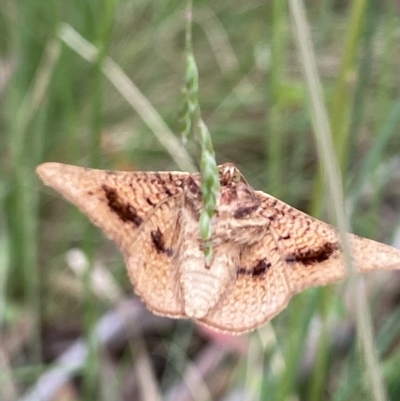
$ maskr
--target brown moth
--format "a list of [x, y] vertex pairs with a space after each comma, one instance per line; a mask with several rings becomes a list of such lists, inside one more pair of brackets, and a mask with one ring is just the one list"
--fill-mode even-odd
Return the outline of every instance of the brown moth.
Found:
[[[124, 255], [129, 275], [136, 292], [154, 313], [174, 318], [191, 318], [199, 323], [217, 330], [234, 334], [247, 332], [268, 321], [285, 308], [293, 295], [309, 287], [323, 285], [346, 278], [346, 273], [336, 229], [295, 209], [270, 195], [253, 189], [234, 165], [229, 163], [219, 166], [221, 189], [212, 226], [213, 261], [209, 267], [205, 265], [202, 241], [199, 235], [199, 217], [202, 207], [199, 173], [192, 174], [181, 172], [125, 172], [96, 170], [55, 163], [44, 163], [36, 169], [44, 183], [58, 191], [83, 212], [113, 240], [117, 243]], [[400, 251], [377, 242], [349, 234], [353, 260], [359, 273], [380, 269], [400, 269]]]

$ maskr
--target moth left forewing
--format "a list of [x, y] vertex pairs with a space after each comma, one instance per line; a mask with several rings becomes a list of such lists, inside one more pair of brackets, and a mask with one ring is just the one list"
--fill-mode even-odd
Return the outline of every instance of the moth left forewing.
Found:
[[234, 287], [210, 312], [200, 323], [220, 331], [239, 334], [252, 330], [271, 319], [286, 307], [292, 295], [292, 291], [285, 273], [285, 268], [272, 236], [267, 232], [263, 239], [259, 242], [243, 249], [241, 253], [239, 264], [236, 271], [237, 276]]
[[123, 249], [128, 246], [134, 240], [138, 230], [149, 214], [159, 203], [168, 198], [182, 192], [181, 186], [183, 181], [190, 174], [177, 172], [136, 172], [108, 171], [85, 168], [57, 163], [45, 163], [37, 167], [37, 173], [44, 183], [61, 193], [65, 198], [75, 205], [84, 213], [112, 239]]

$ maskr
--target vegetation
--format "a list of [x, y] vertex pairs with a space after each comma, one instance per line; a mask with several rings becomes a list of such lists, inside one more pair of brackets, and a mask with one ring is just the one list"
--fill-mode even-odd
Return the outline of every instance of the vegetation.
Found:
[[[148, 170], [191, 170], [201, 165], [200, 149], [211, 146], [190, 135], [184, 148], [179, 135], [185, 128], [185, 99], [186, 33], [185, 2], [174, 0], [155, 1], [91, 0], [48, 2], [37, 0], [3, 0], [0, 15], [0, 265], [0, 400], [49, 400], [49, 386], [41, 398], [30, 392], [39, 382], [56, 384], [55, 375], [48, 383], [42, 378], [64, 358], [58, 378], [72, 377], [59, 386], [52, 400], [190, 400], [258, 399], [263, 400], [400, 400], [398, 375], [400, 327], [399, 318], [400, 275], [392, 272], [366, 277], [367, 301], [364, 312], [371, 313], [373, 327], [372, 356], [356, 335], [356, 322], [360, 311], [350, 284], [310, 289], [294, 298], [287, 309], [256, 333], [238, 338], [223, 337], [185, 321], [179, 322], [151, 316], [132, 293], [120, 254], [84, 216], [39, 182], [34, 170], [40, 162], [53, 161], [109, 169]], [[347, 224], [356, 234], [399, 246], [400, 199], [399, 164], [400, 92], [399, 5], [395, 0], [307, 1], [307, 15], [325, 103], [311, 103], [310, 86], [303, 73], [303, 64], [311, 59], [300, 52], [298, 44], [305, 37], [296, 21], [294, 1], [201, 1], [193, 3], [192, 47], [199, 74], [199, 101], [202, 117], [210, 133], [218, 164], [227, 161], [235, 162], [251, 184], [316, 217], [332, 223], [345, 214], [342, 205], [332, 203], [332, 188], [340, 195], [341, 187], [325, 177], [330, 165], [315, 135], [316, 119], [326, 111], [330, 129], [322, 133], [322, 143], [328, 144], [331, 130], [334, 160], [341, 175]], [[368, 329], [368, 325], [359, 324], [359, 333]]]

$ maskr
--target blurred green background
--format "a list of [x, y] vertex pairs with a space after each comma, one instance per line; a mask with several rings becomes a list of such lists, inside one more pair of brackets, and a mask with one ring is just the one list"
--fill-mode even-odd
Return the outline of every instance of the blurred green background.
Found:
[[[310, 290], [294, 298], [286, 310], [261, 330], [261, 336], [222, 339], [187, 322], [165, 324], [163, 319], [156, 320], [149, 333], [146, 329], [106, 352], [94, 330], [102, 317], [132, 291], [119, 253], [84, 216], [48, 188], [43, 187], [35, 175], [35, 166], [44, 161], [57, 161], [89, 167], [136, 170], [175, 170], [199, 164], [199, 145], [192, 137], [185, 148], [192, 159], [178, 159], [165, 148], [172, 134], [180, 138], [185, 70], [185, 2], [173, 0], [78, 0], [59, 2], [35, 0], [3, 0], [0, 12], [0, 362], [0, 400], [20, 399], [53, 365], [56, 358], [79, 338], [87, 341], [89, 353], [70, 379], [49, 400], [131, 400], [135, 399], [218, 400], [254, 399], [267, 400], [348, 400], [371, 399], [354, 333], [354, 306], [346, 300], [346, 285]], [[295, 30], [285, 1], [235, 1], [194, 1], [193, 47], [199, 71], [200, 87], [199, 95], [203, 118], [211, 133], [218, 163], [234, 162], [252, 185], [316, 217], [331, 222], [319, 156], [312, 133], [310, 106], [297, 50]], [[399, 246], [400, 198], [400, 2], [393, 0], [309, 0], [306, 7], [338, 160], [343, 177], [346, 204], [353, 233]], [[400, 322], [400, 276], [396, 273], [381, 273], [366, 280], [375, 331], [374, 338], [390, 400], [400, 400]], [[194, 398], [174, 397], [170, 390], [186, 383], [192, 371], [197, 372], [204, 391], [194, 391]], [[103, 290], [92, 286], [94, 271], [99, 266], [110, 286]], [[74, 267], [84, 266], [80, 275]], [[111, 295], [114, 286], [119, 296]]]

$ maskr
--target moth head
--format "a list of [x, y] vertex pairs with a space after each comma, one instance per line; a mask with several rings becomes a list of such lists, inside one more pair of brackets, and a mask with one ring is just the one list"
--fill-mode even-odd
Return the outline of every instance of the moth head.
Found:
[[[227, 163], [218, 166], [219, 176], [221, 186], [217, 204], [217, 209], [218, 215], [240, 219], [245, 218], [251, 214], [255, 210], [259, 207], [260, 201], [256, 195], [252, 187], [248, 184], [243, 176], [237, 168], [232, 163]], [[201, 179], [200, 174], [194, 174], [189, 176], [183, 185], [185, 200], [184, 204], [191, 210], [194, 216], [198, 217], [203, 207], [201, 187]]]
[[245, 179], [241, 173], [237, 168], [236, 166], [231, 163], [225, 163], [225, 164], [218, 166], [220, 182], [222, 187], [225, 186], [233, 186], [241, 182], [247, 184], [247, 183]]
[[259, 207], [260, 202], [253, 189], [247, 182], [236, 166], [230, 163], [227, 163], [220, 166], [219, 167], [220, 180], [221, 186], [218, 210], [219, 214], [229, 216], [237, 219], [241, 219], [248, 216]]

